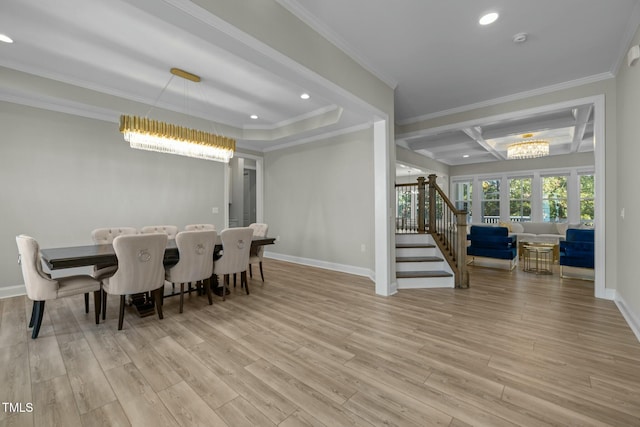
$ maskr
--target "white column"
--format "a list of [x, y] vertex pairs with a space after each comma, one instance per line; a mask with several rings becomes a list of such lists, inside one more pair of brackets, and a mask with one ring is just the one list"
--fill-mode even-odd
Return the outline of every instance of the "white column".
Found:
[[387, 119], [374, 122], [373, 132], [374, 144], [374, 188], [375, 196], [374, 201], [375, 213], [374, 217], [375, 239], [375, 292], [379, 295], [388, 296], [396, 292], [397, 287], [394, 276], [395, 246], [395, 228], [390, 226], [393, 222], [394, 210], [391, 191], [392, 181], [390, 174], [390, 145]]
[[256, 222], [261, 223], [265, 222], [264, 219], [264, 167], [263, 163], [264, 161], [261, 157], [256, 160]]

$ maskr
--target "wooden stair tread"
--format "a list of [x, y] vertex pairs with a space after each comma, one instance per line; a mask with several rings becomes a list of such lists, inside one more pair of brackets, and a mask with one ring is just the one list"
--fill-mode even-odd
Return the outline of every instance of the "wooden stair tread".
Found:
[[449, 277], [454, 276], [450, 273], [445, 271], [403, 271], [401, 272], [396, 272], [396, 278], [424, 278], [445, 277]]
[[395, 248], [435, 248], [435, 244], [423, 243], [397, 243]]
[[440, 262], [444, 261], [444, 259], [440, 257], [436, 256], [413, 256], [409, 257], [396, 257], [396, 262]]

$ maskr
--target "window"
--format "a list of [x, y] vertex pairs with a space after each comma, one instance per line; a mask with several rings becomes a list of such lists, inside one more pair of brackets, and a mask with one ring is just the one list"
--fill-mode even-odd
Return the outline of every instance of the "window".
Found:
[[454, 202], [456, 209], [462, 210], [466, 210], [468, 212], [467, 217], [467, 224], [472, 222], [472, 181], [467, 181], [465, 182], [458, 182], [454, 183]]
[[514, 178], [509, 180], [509, 196], [510, 220], [520, 222], [531, 221], [531, 190], [532, 178]]
[[542, 216], [544, 222], [566, 222], [567, 220], [568, 203], [567, 192], [567, 176], [549, 176], [542, 178], [542, 188], [543, 192], [542, 203]]
[[588, 175], [580, 175], [580, 182], [579, 180], [580, 188], [580, 221], [583, 223], [592, 223], [594, 219], [594, 175], [590, 174]]
[[500, 219], [500, 179], [495, 179], [491, 180], [486, 180], [482, 181], [482, 198], [481, 205], [482, 223], [498, 223]]

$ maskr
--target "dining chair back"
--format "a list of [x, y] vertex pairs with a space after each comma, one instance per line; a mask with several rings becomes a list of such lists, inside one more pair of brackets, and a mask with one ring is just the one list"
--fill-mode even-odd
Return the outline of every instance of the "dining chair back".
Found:
[[[263, 267], [262, 262], [263, 262], [264, 246], [262, 245], [250, 252], [249, 265], [249, 269], [250, 277], [252, 277], [252, 264], [258, 264], [260, 269], [261, 278], [264, 283]], [[248, 226], [253, 229], [253, 236], [260, 237], [266, 237], [268, 230], [268, 225], [264, 223], [253, 223]]]
[[[222, 244], [222, 256], [214, 262], [214, 274], [225, 276], [224, 284], [228, 287], [229, 274], [241, 273], [241, 277], [242, 283], [249, 295], [249, 290], [246, 278], [246, 271], [248, 264], [253, 234], [253, 229], [246, 227], [240, 227], [236, 228], [229, 228], [221, 231], [220, 236]], [[226, 292], [223, 289], [223, 299]]]
[[174, 239], [178, 231], [178, 227], [173, 225], [159, 225], [155, 226], [146, 226], [141, 228], [141, 234], [158, 233], [163, 233], [167, 235], [169, 239]]
[[204, 230], [215, 230], [215, 226], [212, 224], [190, 224], [185, 226], [185, 231]]
[[[43, 270], [39, 246], [34, 238], [24, 235], [20, 235], [16, 237], [19, 254], [19, 259], [28, 298], [33, 301], [32, 315], [29, 327], [33, 327], [32, 336], [33, 340], [38, 336], [43, 317], [45, 301], [80, 294], [88, 295], [89, 292], [94, 292], [95, 313], [95, 322], [99, 324], [101, 283], [88, 275], [77, 275], [53, 279]], [[88, 299], [86, 299], [85, 312], [88, 312]]]
[[[114, 238], [120, 235], [126, 235], [137, 234], [136, 228], [130, 227], [114, 227], [112, 228], [99, 228], [92, 230], [91, 236], [94, 243], [97, 244], [111, 244]], [[114, 274], [117, 269], [117, 265], [99, 264], [94, 266], [91, 276], [98, 280], [101, 280]]]
[[142, 293], [151, 291], [154, 295], [159, 318], [163, 319], [161, 302], [164, 288], [164, 280], [165, 272], [163, 261], [168, 238], [165, 233], [150, 233], [152, 234], [124, 235], [116, 237], [113, 242], [113, 246], [118, 262], [118, 269], [113, 276], [106, 278], [103, 283], [103, 289], [106, 293], [103, 297], [103, 310], [106, 310], [106, 294], [120, 295], [120, 312], [118, 330], [122, 329], [124, 312], [125, 296], [133, 294]]
[[171, 267], [166, 269], [165, 279], [172, 283], [180, 283], [180, 305], [179, 312], [183, 313], [184, 287], [185, 283], [203, 282], [210, 304], [212, 304], [212, 298], [209, 280], [213, 273], [213, 255], [217, 237], [217, 232], [214, 230], [204, 230], [186, 231], [179, 232], [176, 236], [176, 242], [179, 254], [179, 259], [178, 263]]
[[115, 227], [111, 228], [99, 228], [92, 230], [91, 236], [94, 243], [97, 244], [111, 244], [114, 238], [120, 235], [137, 234], [137, 230], [132, 227]]

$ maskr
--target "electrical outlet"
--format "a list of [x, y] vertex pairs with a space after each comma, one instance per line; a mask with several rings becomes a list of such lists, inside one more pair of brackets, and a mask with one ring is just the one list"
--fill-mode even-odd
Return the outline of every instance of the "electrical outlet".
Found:
[[218, 214], [219, 212], [219, 208], [217, 207], [212, 207], [212, 214]]

